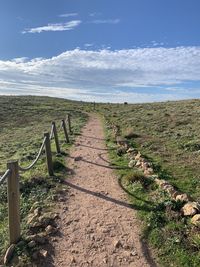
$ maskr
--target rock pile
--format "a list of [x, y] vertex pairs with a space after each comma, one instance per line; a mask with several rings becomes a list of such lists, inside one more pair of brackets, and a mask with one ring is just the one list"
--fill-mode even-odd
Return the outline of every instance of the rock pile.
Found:
[[131, 168], [135, 167], [139, 168], [143, 171], [146, 178], [148, 179], [149, 177], [154, 178], [154, 182], [159, 186], [159, 188], [166, 192], [167, 192], [171, 199], [175, 200], [176, 201], [180, 201], [184, 203], [183, 208], [182, 206], [181, 212], [183, 216], [193, 216], [191, 220], [191, 223], [197, 226], [200, 226], [200, 204], [196, 202], [192, 201], [191, 197], [184, 193], [179, 192], [178, 190], [167, 181], [163, 179], [159, 179], [159, 178], [154, 172], [153, 168], [152, 163], [148, 162], [145, 158], [143, 158], [140, 152], [136, 152], [133, 148], [129, 148], [127, 151], [130, 160], [128, 166]]
[[[128, 167], [130, 168], [134, 168], [136, 167], [143, 171], [146, 179], [150, 178], [153, 179], [160, 189], [168, 193], [169, 197], [173, 200], [183, 202], [183, 205], [181, 209], [181, 212], [183, 216], [191, 216], [191, 223], [196, 226], [200, 228], [200, 204], [192, 200], [192, 198], [185, 193], [183, 193], [179, 191], [172, 185], [167, 181], [163, 179], [159, 179], [158, 175], [155, 174], [153, 168], [153, 164], [143, 157], [142, 157], [141, 153], [132, 147], [128, 146], [128, 143], [121, 137], [120, 136], [119, 132], [120, 132], [118, 128], [114, 127], [113, 127], [118, 147], [118, 151], [122, 151], [126, 154], [130, 161], [129, 160]], [[115, 130], [118, 129], [118, 131]]]

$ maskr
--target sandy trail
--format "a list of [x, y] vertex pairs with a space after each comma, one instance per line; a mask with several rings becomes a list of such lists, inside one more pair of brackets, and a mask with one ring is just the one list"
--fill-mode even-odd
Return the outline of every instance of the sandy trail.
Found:
[[74, 174], [66, 181], [70, 188], [69, 192], [70, 196], [68, 200], [60, 205], [60, 231], [62, 234], [54, 244], [54, 249], [55, 255], [52, 255], [52, 263], [45, 266], [74, 266], [107, 267], [130, 266], [135, 267], [156, 266], [151, 258], [147, 248], [140, 240], [140, 232], [139, 223], [136, 217], [136, 211], [129, 205], [125, 194], [119, 186], [115, 175], [109, 163], [106, 146], [105, 145], [103, 129], [100, 119], [93, 114], [82, 131], [82, 135], [77, 138], [74, 148], [71, 152], [68, 162], [68, 167], [74, 170]]

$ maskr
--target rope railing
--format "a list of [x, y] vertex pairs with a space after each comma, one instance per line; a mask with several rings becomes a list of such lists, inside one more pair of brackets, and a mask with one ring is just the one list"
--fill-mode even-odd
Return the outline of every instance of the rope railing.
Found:
[[42, 144], [37, 155], [35, 159], [30, 165], [26, 167], [21, 167], [19, 164], [19, 170], [22, 171], [27, 171], [29, 170], [36, 164], [40, 157], [42, 153], [43, 149], [45, 145], [46, 139], [46, 137], [44, 137]]
[[54, 131], [54, 126], [52, 122], [52, 125], [50, 135], [50, 140], [53, 139]]
[[[38, 161], [42, 154], [44, 148], [45, 149], [47, 168], [49, 176], [53, 176], [54, 174], [53, 170], [53, 166], [51, 146], [51, 141], [54, 137], [57, 153], [59, 154], [61, 153], [60, 148], [58, 136], [55, 122], [52, 122], [51, 130], [49, 135], [49, 132], [44, 133], [44, 137], [38, 153], [36, 157], [30, 165], [26, 167], [19, 166], [18, 160], [7, 161], [7, 169], [4, 174], [0, 178], [0, 185], [4, 183], [7, 178], [7, 180], [8, 214], [9, 228], [9, 232], [10, 244], [14, 244], [17, 243], [21, 236], [20, 232], [20, 201], [19, 178], [19, 171], [27, 171], [31, 169]], [[71, 124], [71, 120], [68, 124], [69, 130], [67, 129], [65, 120], [63, 119], [60, 126], [59, 130], [63, 129], [65, 138], [67, 143], [69, 143], [68, 130], [70, 133]]]
[[7, 169], [4, 174], [0, 177], [0, 185], [3, 184], [6, 179], [9, 175], [11, 171], [9, 170], [11, 169]]

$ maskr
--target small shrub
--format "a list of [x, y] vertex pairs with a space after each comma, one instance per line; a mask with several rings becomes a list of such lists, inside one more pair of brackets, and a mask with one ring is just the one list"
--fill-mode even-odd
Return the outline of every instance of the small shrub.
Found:
[[136, 171], [132, 173], [127, 175], [125, 178], [125, 179], [129, 185], [131, 183], [139, 182], [143, 184], [145, 182], [143, 181], [147, 179], [145, 178], [143, 173], [138, 171]]
[[181, 148], [187, 151], [191, 151], [191, 152], [200, 150], [200, 143], [194, 142], [195, 141], [191, 141], [187, 143], [181, 145]]
[[125, 154], [127, 149], [124, 147], [119, 147], [117, 150], [117, 155], [119, 156], [123, 156], [121, 155]]
[[135, 138], [137, 138], [141, 136], [139, 135], [135, 133], [134, 133], [133, 129], [130, 128], [126, 130], [124, 134], [124, 137], [128, 139]]

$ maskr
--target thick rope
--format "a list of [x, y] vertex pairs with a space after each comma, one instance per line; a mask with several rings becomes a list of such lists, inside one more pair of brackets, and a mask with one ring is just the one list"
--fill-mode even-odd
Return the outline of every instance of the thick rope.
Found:
[[54, 133], [54, 126], [52, 124], [50, 136], [50, 141], [53, 137]]
[[0, 185], [4, 183], [5, 180], [9, 175], [11, 171], [10, 169], [7, 169], [5, 173], [4, 172], [3, 176], [0, 177]]
[[46, 138], [47, 137], [44, 137], [43, 142], [41, 146], [37, 156], [35, 160], [28, 166], [27, 167], [23, 167], [19, 166], [19, 170], [21, 171], [25, 171], [29, 170], [36, 164], [39, 159], [41, 155], [45, 144]]

